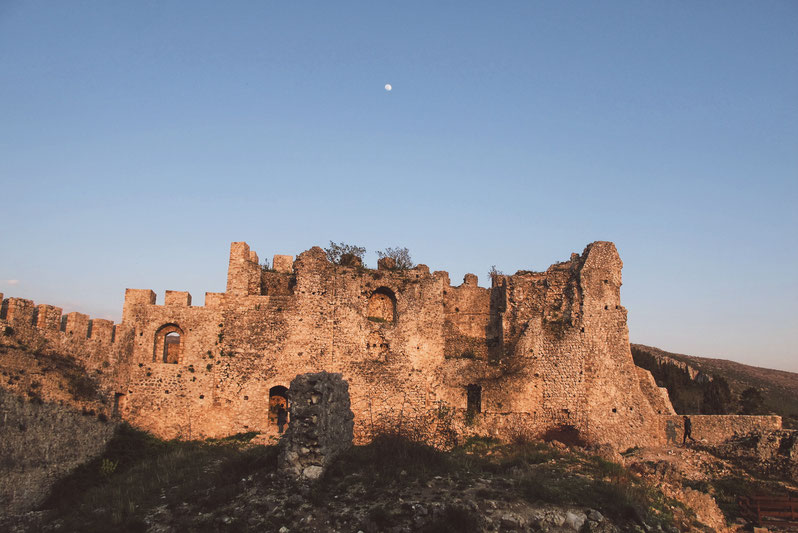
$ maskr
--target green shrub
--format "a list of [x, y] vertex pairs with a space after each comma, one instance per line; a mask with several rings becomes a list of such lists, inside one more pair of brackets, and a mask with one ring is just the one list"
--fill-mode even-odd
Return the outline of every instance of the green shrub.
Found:
[[118, 461], [115, 461], [107, 458], [103, 458], [100, 467], [100, 474], [104, 477], [108, 477], [113, 474], [116, 469], [118, 465]]

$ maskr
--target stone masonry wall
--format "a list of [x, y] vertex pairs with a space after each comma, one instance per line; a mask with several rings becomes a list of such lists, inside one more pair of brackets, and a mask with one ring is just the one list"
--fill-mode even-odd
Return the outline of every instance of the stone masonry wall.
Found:
[[383, 261], [375, 271], [352, 261], [347, 266], [330, 264], [323, 249], [315, 247], [296, 257], [275, 256], [272, 270], [264, 271], [246, 242], [231, 243], [226, 293], [205, 293], [205, 306], [193, 306], [188, 292], [168, 291], [161, 306], [152, 290], [126, 289], [122, 324], [114, 325], [72, 312], [62, 321], [59, 309], [9, 297], [0, 316], [30, 346], [50, 347], [84, 359], [88, 369], [99, 370], [105, 391], [115, 396], [120, 415], [131, 423], [166, 438], [218, 437], [248, 431], [276, 434], [274, 411], [295, 375], [324, 371], [341, 374], [349, 384], [356, 441], [363, 442], [376, 433], [410, 422], [427, 425], [431, 414], [451, 413], [468, 425], [463, 431], [506, 437], [515, 430], [503, 420], [523, 421], [523, 431], [532, 436], [563, 425], [575, 428], [589, 441], [607, 443], [621, 449], [666, 439], [660, 416], [673, 412], [668, 400], [633, 363], [629, 347], [626, 311], [620, 301], [622, 263], [613, 243], [597, 242], [543, 272], [520, 271], [515, 274], [493, 276], [491, 289], [479, 287], [476, 275], [468, 274], [460, 285], [452, 286], [447, 272], [431, 272], [424, 264], [402, 271]]
[[[268, 416], [270, 391], [287, 385], [296, 374], [323, 370], [342, 373], [350, 385], [356, 436], [362, 441], [374, 433], [442, 407], [467, 412], [469, 387], [478, 391], [479, 405], [471, 420], [481, 428], [480, 416], [523, 414], [530, 432], [561, 425], [571, 425], [595, 440], [609, 440], [620, 446], [639, 444], [657, 434], [654, 409], [643, 391], [629, 352], [625, 310], [619, 305], [620, 261], [612, 243], [594, 243], [581, 254], [542, 273], [521, 272], [512, 276], [497, 276], [491, 289], [478, 287], [476, 275], [467, 275], [460, 286], [451, 286], [447, 272], [430, 272], [424, 264], [407, 271], [332, 265], [319, 247], [301, 254], [288, 272], [286, 258], [279, 259], [280, 271], [261, 272], [254, 255], [243, 242], [232, 244], [227, 291], [198, 308], [186, 304], [187, 298], [158, 307], [151, 292], [128, 290], [123, 322], [136, 331], [125, 418], [166, 436], [219, 436], [243, 430], [274, 431]], [[158, 330], [172, 324], [183, 333], [184, 358], [174, 365], [158, 361]], [[370, 317], [376, 308], [387, 317]]]
[[292, 380], [289, 391], [290, 407], [290, 423], [287, 431], [280, 441], [279, 468], [297, 478], [317, 479], [333, 458], [350, 447], [353, 441], [353, 414], [350, 408], [348, 385], [339, 374], [320, 373], [301, 374]]
[[[782, 426], [781, 417], [773, 415], [756, 416], [740, 415], [689, 415], [692, 425], [692, 437], [698, 441], [710, 444], [719, 444], [733, 437], [745, 435], [754, 431], [763, 432], [780, 430]], [[666, 443], [681, 443], [683, 438], [684, 426], [682, 415], [659, 417], [666, 437]]]
[[101, 421], [92, 416], [85, 416], [73, 409], [47, 403], [32, 402], [0, 388], [0, 514], [20, 513], [31, 509], [42, 502], [55, 482], [76, 467], [102, 452], [106, 444], [113, 436], [115, 424]]
[[660, 415], [677, 415], [669, 399], [667, 388], [657, 386], [652, 374], [647, 370], [643, 368], [637, 367], [636, 371], [638, 375], [641, 390], [646, 396], [656, 413]]

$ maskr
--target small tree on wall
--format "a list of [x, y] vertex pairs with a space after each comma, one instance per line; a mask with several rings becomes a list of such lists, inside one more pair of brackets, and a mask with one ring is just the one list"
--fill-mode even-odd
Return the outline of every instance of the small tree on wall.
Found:
[[389, 258], [395, 260], [395, 268], [399, 270], [406, 270], [411, 269], [415, 266], [410, 255], [408, 248], [404, 247], [389, 247], [382, 251], [377, 251], [378, 259]]
[[504, 274], [501, 270], [497, 269], [496, 265], [492, 265], [489, 270], [488, 273], [488, 278], [492, 280], [499, 276], [505, 275]]
[[344, 243], [336, 243], [330, 240], [330, 246], [324, 249], [326, 253], [329, 261], [335, 264], [341, 264], [342, 258], [347, 255], [353, 256], [359, 258], [361, 262], [366, 251], [365, 247]]

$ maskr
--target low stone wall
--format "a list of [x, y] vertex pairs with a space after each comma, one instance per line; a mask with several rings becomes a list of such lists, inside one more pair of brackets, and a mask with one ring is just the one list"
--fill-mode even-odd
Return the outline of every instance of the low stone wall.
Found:
[[279, 467], [283, 471], [297, 478], [316, 479], [322, 474], [324, 469], [334, 457], [351, 446], [353, 438], [354, 416], [350, 408], [350, 403], [348, 383], [342, 379], [341, 374], [332, 374], [324, 372], [299, 375], [292, 380], [288, 393], [290, 418], [288, 428], [280, 443]]
[[0, 514], [12, 514], [24, 512], [33, 508], [42, 502], [55, 482], [69, 473], [76, 467], [101, 453], [114, 434], [115, 423], [99, 421], [96, 416], [86, 416], [72, 409], [52, 404], [32, 402], [0, 388]]
[[[747, 434], [753, 431], [763, 432], [768, 431], [774, 431], [782, 429], [782, 420], [780, 416], [716, 415], [688, 415], [692, 422], [692, 437], [698, 441], [710, 444], [719, 444], [733, 437]], [[666, 444], [677, 444], [682, 442], [684, 433], [683, 416], [661, 416], [663, 430], [665, 435]]]

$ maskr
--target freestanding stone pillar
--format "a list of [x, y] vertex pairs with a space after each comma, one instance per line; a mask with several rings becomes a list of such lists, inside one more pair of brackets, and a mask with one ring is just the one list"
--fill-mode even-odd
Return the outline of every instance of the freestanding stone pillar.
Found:
[[351, 446], [353, 438], [354, 416], [350, 408], [348, 383], [342, 379], [342, 374], [321, 372], [298, 375], [292, 380], [288, 393], [290, 418], [288, 428], [280, 442], [279, 469], [296, 478], [313, 480], [321, 476], [325, 468], [334, 457]]

